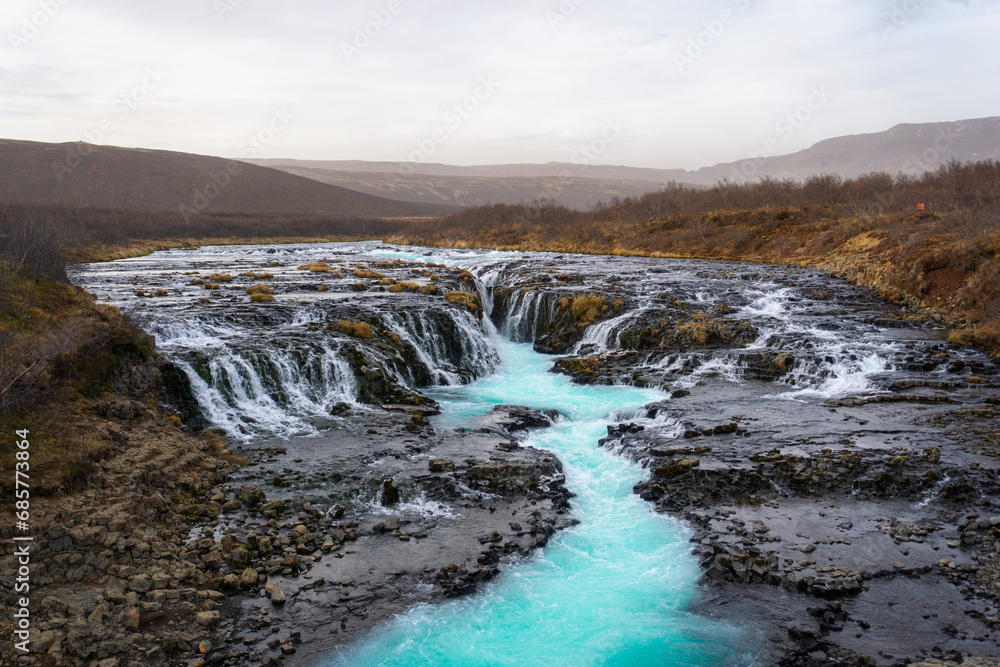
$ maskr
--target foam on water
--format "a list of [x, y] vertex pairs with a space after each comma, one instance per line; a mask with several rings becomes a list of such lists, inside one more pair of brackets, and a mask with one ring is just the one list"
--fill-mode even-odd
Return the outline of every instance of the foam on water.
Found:
[[482, 594], [450, 604], [418, 608], [377, 629], [369, 638], [322, 661], [326, 667], [341, 665], [750, 665], [754, 659], [745, 632], [686, 612], [695, 595], [698, 567], [689, 553], [688, 531], [678, 522], [654, 513], [631, 490], [647, 474], [643, 469], [596, 446], [611, 419], [634, 413], [639, 406], [664, 397], [657, 391], [627, 387], [585, 387], [571, 384], [567, 378], [547, 372], [552, 361], [532, 351], [530, 344], [498, 343], [503, 361], [496, 374], [464, 387], [443, 389], [435, 395], [443, 407], [442, 425], [457, 426], [501, 403], [559, 409], [566, 417], [552, 427], [533, 432], [527, 444], [556, 453], [564, 463], [567, 485], [574, 493], [573, 514], [581, 523], [555, 536], [548, 546], [528, 562], [510, 568]]

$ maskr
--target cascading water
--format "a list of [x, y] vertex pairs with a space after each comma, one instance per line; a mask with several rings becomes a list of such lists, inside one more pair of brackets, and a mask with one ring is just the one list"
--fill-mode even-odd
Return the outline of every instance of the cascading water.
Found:
[[529, 344], [498, 343], [504, 361], [496, 374], [468, 386], [435, 392], [444, 412], [442, 426], [456, 426], [502, 402], [557, 409], [567, 416], [552, 428], [533, 434], [526, 444], [556, 453], [564, 463], [568, 486], [575, 494], [573, 515], [582, 522], [558, 537], [529, 563], [510, 568], [506, 576], [480, 596], [445, 606], [418, 608], [376, 631], [369, 639], [321, 662], [325, 665], [742, 665], [754, 663], [745, 632], [731, 626], [707, 621], [686, 611], [694, 595], [698, 569], [689, 553], [686, 529], [676, 522], [653, 513], [631, 490], [647, 474], [642, 468], [596, 446], [613, 416], [663, 397], [659, 392], [625, 387], [580, 387], [548, 371], [552, 361], [532, 351]]
[[[413, 393], [423, 386], [460, 384], [492, 370], [497, 362], [495, 350], [486, 341], [482, 324], [470, 313], [460, 308], [440, 308], [431, 313], [424, 308], [400, 308], [394, 305], [405, 297], [386, 297], [386, 303], [371, 310], [343, 309], [346, 294], [332, 291], [317, 293], [315, 285], [301, 282], [308, 275], [295, 267], [326, 259], [343, 264], [338, 258], [363, 259], [370, 262], [401, 258], [400, 253], [376, 250], [373, 244], [340, 244], [333, 253], [325, 246], [292, 245], [266, 249], [242, 246], [157, 253], [194, 271], [154, 272], [150, 267], [157, 258], [140, 258], [77, 269], [77, 279], [134, 314], [142, 326], [156, 337], [158, 346], [185, 379], [206, 421], [239, 439], [315, 434], [335, 423], [344, 405], [359, 409], [358, 364], [381, 369], [388, 381]], [[207, 291], [188, 276], [205, 274], [245, 277], [248, 286], [265, 281], [279, 289], [285, 283], [298, 304], [284, 299], [261, 308], [224, 293]], [[369, 345], [328, 327], [365, 318], [397, 338], [380, 346]], [[153, 286], [169, 296], [157, 301], [144, 301], [134, 285], [149, 284], [151, 275], [157, 276]], [[413, 358], [402, 359], [398, 345], [411, 350]], [[345, 289], [354, 289], [345, 266]], [[192, 306], [195, 296], [208, 303], [202, 307]], [[414, 252], [413, 259], [427, 259]]]
[[[367, 243], [219, 248], [159, 253], [151, 257], [79, 268], [74, 277], [92, 291], [139, 314], [166, 358], [181, 370], [208, 421], [243, 440], [316, 433], [335, 424], [344, 406], [363, 416], [362, 383], [387, 383], [428, 394], [442, 405], [437, 428], [459, 427], [501, 403], [560, 410], [566, 417], [551, 428], [533, 432], [526, 444], [553, 452], [562, 460], [578, 525], [559, 534], [528, 562], [513, 564], [479, 596], [445, 605], [416, 609], [379, 628], [367, 640], [321, 660], [328, 665], [431, 665], [598, 664], [743, 665], [762, 660], [754, 629], [713, 622], [688, 611], [697, 597], [698, 568], [689, 552], [687, 528], [654, 512], [632, 490], [649, 475], [642, 467], [596, 445], [613, 422], [635, 421], [666, 442], [681, 437], [688, 421], [710, 411], [722, 421], [748, 415], [770, 447], [769, 422], [808, 403], [820, 414], [827, 398], [886, 389], [886, 376], [905, 379], [906, 365], [931, 365], [932, 339], [924, 346], [896, 340], [878, 322], [877, 305], [852, 291], [842, 305], [822, 296], [832, 280], [770, 269], [711, 263], [619, 258], [610, 261], [554, 255], [437, 250], [415, 251]], [[622, 295], [637, 306], [579, 332], [569, 355], [622, 356], [629, 364], [611, 383], [623, 383], [650, 374], [664, 389], [691, 388], [712, 383], [693, 409], [651, 388], [573, 384], [566, 376], [551, 372], [552, 359], [533, 352], [531, 344], [558, 315], [560, 298], [588, 292]], [[623, 341], [642, 341], [636, 330], [693, 327], [710, 318], [729, 323], [746, 320], [752, 327], [743, 345], [658, 346], [623, 351]], [[391, 284], [420, 280], [428, 295], [395, 291], [375, 280], [359, 285], [354, 265], [380, 270], [379, 261], [421, 262], [429, 268], [399, 269]], [[749, 356], [786, 355], [791, 361], [768, 386], [752, 381]], [[397, 510], [425, 516], [452, 516], [458, 509], [417, 496], [404, 498]], [[237, 286], [212, 293], [192, 284], [190, 276], [220, 272], [246, 278]], [[266, 270], [278, 303], [250, 304], [245, 291]], [[159, 300], [135, 296], [137, 284], [168, 293]], [[669, 406], [648, 420], [642, 407], [652, 401]], [[300, 266], [315, 262], [329, 263], [328, 272], [315, 275]], [[587, 277], [569, 287], [554, 278], [564, 273]], [[486, 315], [480, 319], [471, 292], [475, 292]], [[462, 291], [455, 303], [439, 292]], [[952, 371], [940, 368], [941, 378], [956, 379]], [[491, 323], [494, 300], [500, 321]], [[389, 512], [374, 502], [371, 512]]]
[[525, 290], [516, 292], [507, 308], [509, 314], [500, 327], [504, 335], [517, 342], [528, 342], [533, 340], [540, 328], [541, 321], [545, 314], [546, 306], [545, 296], [543, 292]]
[[327, 346], [297, 351], [271, 349], [264, 354], [224, 352], [211, 357], [205, 362], [181, 356], [174, 357], [173, 362], [187, 377], [195, 397], [211, 423], [234, 436], [244, 438], [276, 433], [300, 435], [317, 433], [312, 421], [330, 422], [332, 408], [340, 403], [356, 404], [355, 380], [352, 370], [335, 349]]

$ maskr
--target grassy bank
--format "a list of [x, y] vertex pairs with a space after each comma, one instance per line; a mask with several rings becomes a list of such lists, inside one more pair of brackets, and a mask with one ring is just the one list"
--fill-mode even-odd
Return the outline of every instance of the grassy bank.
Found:
[[434, 222], [416, 222], [404, 233], [387, 239], [400, 243], [444, 246], [652, 256], [712, 258], [798, 264], [825, 270], [873, 288], [892, 300], [939, 315], [957, 327], [951, 340], [1000, 352], [1000, 162], [950, 164], [920, 178], [875, 173], [847, 181], [834, 176], [813, 177], [803, 183], [768, 179], [749, 184], [723, 183], [707, 190], [678, 185], [641, 197], [614, 201], [584, 213], [547, 203], [477, 207]]
[[[108, 455], [113, 445], [90, 428], [79, 428], [101, 400], [114, 395], [155, 404], [155, 369], [152, 339], [134, 327], [117, 308], [98, 304], [85, 290], [22, 270], [14, 272], [7, 266], [0, 266], [0, 432], [5, 446], [0, 449], [0, 471], [13, 470], [15, 450], [7, 445], [17, 429], [31, 431], [31, 478], [37, 494], [45, 495], [86, 483], [94, 463]], [[5, 475], [0, 484], [0, 499], [10, 491], [13, 475]], [[132, 386], [123, 386], [119, 378], [122, 367], [131, 370]], [[149, 377], [145, 387], [135, 381], [144, 370]]]

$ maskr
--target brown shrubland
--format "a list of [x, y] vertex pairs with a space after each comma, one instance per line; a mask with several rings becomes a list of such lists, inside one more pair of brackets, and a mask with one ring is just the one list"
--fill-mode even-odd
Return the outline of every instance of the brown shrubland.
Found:
[[417, 221], [404, 233], [387, 240], [424, 245], [674, 257], [694, 257], [798, 264], [826, 270], [872, 287], [890, 299], [939, 313], [959, 326], [952, 340], [974, 344], [996, 352], [1000, 345], [1000, 162], [987, 161], [969, 164], [950, 163], [921, 177], [875, 173], [848, 180], [829, 175], [812, 177], [802, 182], [769, 178], [750, 183], [723, 182], [709, 189], [676, 184], [640, 197], [613, 200], [587, 211], [575, 211], [549, 201], [515, 205], [500, 204], [469, 209], [436, 221]]

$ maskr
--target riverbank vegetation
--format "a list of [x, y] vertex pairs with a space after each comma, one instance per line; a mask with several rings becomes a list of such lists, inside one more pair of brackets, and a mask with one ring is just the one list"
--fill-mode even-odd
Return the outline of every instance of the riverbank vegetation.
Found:
[[[29, 430], [31, 447], [31, 480], [35, 495], [48, 495], [86, 483], [95, 463], [109, 454], [115, 442], [80, 426], [84, 415], [89, 413], [107, 395], [144, 397], [154, 390], [153, 340], [139, 330], [115, 307], [98, 304], [82, 289], [8, 262], [0, 265], [0, 431], [4, 434], [0, 441], [0, 470], [8, 472], [0, 482], [0, 500], [12, 493], [15, 449], [8, 445], [16, 431]], [[122, 368], [130, 370], [129, 382], [122, 382]]]
[[468, 209], [439, 220], [414, 222], [406, 232], [386, 240], [423, 245], [673, 257], [699, 257], [797, 264], [826, 270], [873, 288], [892, 300], [928, 310], [956, 326], [952, 341], [973, 344], [997, 354], [1000, 348], [1000, 162], [988, 161], [970, 164], [951, 163], [921, 177], [875, 173], [848, 180], [828, 175], [800, 181], [767, 178], [751, 183], [721, 183], [706, 189], [674, 184], [658, 192], [632, 198], [618, 199], [585, 212], [575, 211], [545, 200], [523, 205], [494, 205]]
[[[676, 257], [701, 257], [799, 264], [832, 272], [880, 291], [888, 298], [924, 310], [953, 325], [952, 342], [975, 345], [996, 354], [1000, 347], [1000, 163], [990, 161], [971, 164], [952, 163], [918, 178], [875, 173], [846, 181], [835, 176], [816, 176], [803, 182], [769, 179], [743, 184], [723, 182], [707, 190], [675, 184], [646, 196], [615, 200], [581, 213], [544, 200], [530, 204], [482, 206], [438, 219], [373, 219], [270, 215], [205, 214], [188, 223], [177, 213], [0, 204], [0, 418], [34, 413], [59, 390], [66, 396], [97, 395], [107, 384], [109, 356], [141, 335], [117, 310], [96, 305], [90, 297], [68, 284], [65, 263], [134, 256], [165, 248], [210, 243], [359, 240], [380, 238], [405, 244]], [[76, 373], [72, 390], [67, 368]]]
[[33, 206], [0, 203], [0, 260], [58, 280], [65, 280], [65, 263], [109, 260], [145, 254], [158, 250], [195, 244], [229, 244], [251, 242], [349, 241], [384, 237], [403, 232], [419, 218], [367, 218], [352, 216], [287, 215], [267, 213], [204, 213], [187, 220], [177, 211], [156, 211], [58, 206]]

